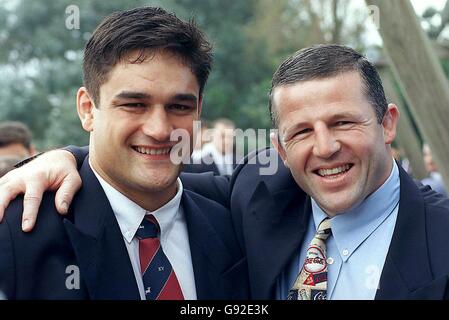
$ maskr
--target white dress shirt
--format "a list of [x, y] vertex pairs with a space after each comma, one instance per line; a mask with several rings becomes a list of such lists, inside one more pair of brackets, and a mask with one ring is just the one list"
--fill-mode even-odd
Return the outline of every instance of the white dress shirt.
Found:
[[183, 187], [179, 177], [177, 181], [178, 186], [176, 195], [166, 204], [155, 211], [151, 212], [145, 210], [114, 188], [108, 183], [92, 168], [106, 195], [109, 201], [122, 233], [132, 266], [142, 301], [145, 300], [145, 294], [140, 267], [139, 246], [139, 242], [135, 234], [145, 215], [152, 214], [156, 219], [159, 224], [161, 232], [160, 241], [163, 250], [170, 262], [177, 276], [183, 295], [186, 300], [197, 300], [194, 275], [189, 242], [187, 226], [184, 213], [181, 204], [181, 199], [183, 191]]

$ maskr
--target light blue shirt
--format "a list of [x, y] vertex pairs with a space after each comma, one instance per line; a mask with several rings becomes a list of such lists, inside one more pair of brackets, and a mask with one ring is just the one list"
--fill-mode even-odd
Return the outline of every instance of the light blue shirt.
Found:
[[[400, 194], [400, 188], [399, 171], [395, 162], [393, 162], [392, 172], [383, 185], [356, 207], [331, 219], [332, 234], [327, 241], [328, 281], [327, 300], [373, 300], [377, 292], [380, 278], [391, 241], [397, 217]], [[286, 299], [289, 290], [293, 285], [306, 257], [307, 247], [314, 236], [321, 221], [327, 217], [325, 213], [312, 198], [312, 211], [313, 219], [310, 219], [307, 231], [299, 254], [295, 256], [278, 279], [277, 288], [277, 299]]]

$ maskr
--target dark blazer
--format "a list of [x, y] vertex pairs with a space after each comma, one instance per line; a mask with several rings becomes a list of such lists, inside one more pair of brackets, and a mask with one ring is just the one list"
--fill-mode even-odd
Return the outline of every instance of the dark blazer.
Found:
[[[86, 158], [80, 172], [83, 182], [83, 186], [74, 199], [68, 216], [59, 216], [54, 206], [54, 193], [45, 193], [35, 228], [31, 233], [23, 233], [20, 228], [23, 197], [17, 199], [8, 207], [4, 221], [0, 225], [0, 289], [11, 299], [140, 299], [135, 277], [118, 223], [102, 188], [88, 164]], [[185, 190], [181, 201], [186, 218], [197, 294], [198, 299], [248, 299], [248, 286], [246, 262], [236, 239], [229, 211], [224, 207], [189, 190]], [[79, 267], [80, 285], [79, 290], [67, 290], [66, 281], [73, 285], [73, 266]]]
[[[279, 161], [280, 168], [276, 175], [268, 176], [260, 176], [258, 172], [260, 165], [243, 164], [236, 169], [231, 184], [231, 207], [235, 225], [246, 250], [249, 272], [252, 297], [256, 299], [275, 299], [275, 288], [277, 278], [290, 260], [301, 246], [311, 214], [311, 199], [298, 187], [287, 168]], [[449, 200], [426, 187], [419, 187], [399, 165], [400, 175], [400, 201], [397, 221], [381, 277], [376, 299], [449, 299], [448, 283], [449, 267]]]
[[[221, 175], [217, 165], [214, 161], [212, 153], [206, 153], [201, 159], [201, 163], [196, 163], [184, 164], [182, 171], [186, 173], [202, 173], [211, 172], [215, 175]], [[237, 164], [244, 158], [239, 155], [234, 151], [233, 162], [232, 166], [234, 170], [237, 166]]]
[[[235, 170], [230, 182], [224, 177], [215, 177], [211, 174], [181, 174], [184, 187], [230, 207], [234, 225], [238, 239], [246, 254], [248, 263], [251, 297], [255, 299], [275, 299], [276, 280], [300, 247], [302, 243], [311, 214], [310, 198], [298, 187], [289, 170], [283, 166], [283, 162], [279, 159], [279, 169], [275, 175], [260, 176], [259, 171], [261, 165], [256, 161], [252, 161], [258, 154], [253, 152]], [[433, 191], [429, 187], [416, 184], [400, 166], [400, 201], [398, 215], [394, 232], [381, 276], [376, 299], [449, 299], [448, 285], [449, 265], [449, 200]], [[276, 151], [272, 149], [257, 151], [269, 154]], [[82, 149], [75, 149], [74, 155]]]
[[213, 159], [212, 154], [207, 154], [201, 158], [201, 163], [194, 163], [184, 164], [182, 170], [183, 172], [190, 173], [200, 173], [211, 172], [215, 175], [220, 175], [220, 172], [218, 168]]

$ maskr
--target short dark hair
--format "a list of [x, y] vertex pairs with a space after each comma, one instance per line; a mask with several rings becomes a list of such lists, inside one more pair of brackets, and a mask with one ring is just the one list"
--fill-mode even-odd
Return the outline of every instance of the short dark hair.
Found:
[[0, 147], [4, 147], [8, 146], [12, 144], [22, 144], [25, 148], [29, 149], [31, 145], [32, 134], [29, 128], [24, 123], [16, 121], [8, 121], [6, 122], [0, 123]]
[[84, 52], [83, 72], [84, 76], [84, 84], [96, 104], [99, 103], [99, 93], [101, 85], [106, 82], [110, 71], [116, 64], [120, 62], [131, 52], [137, 50], [140, 55], [130, 63], [140, 63], [159, 50], [166, 50], [178, 56], [192, 71], [196, 77], [200, 88], [201, 96], [210, 72], [212, 63], [212, 47], [204, 35], [198, 28], [193, 20], [186, 22], [179, 19], [174, 15], [160, 8], [150, 7], [142, 7], [113, 13], [105, 18], [96, 29], [87, 43]]
[[273, 76], [269, 97], [269, 109], [271, 118], [274, 126], [277, 127], [277, 116], [273, 104], [273, 92], [276, 87], [291, 84], [298, 82], [330, 77], [347, 72], [353, 71], [357, 71], [362, 78], [364, 90], [369, 102], [374, 108], [378, 122], [381, 123], [388, 107], [381, 79], [373, 64], [362, 55], [351, 48], [346, 46], [332, 44], [330, 45], [318, 45], [300, 50], [285, 60], [279, 67]]

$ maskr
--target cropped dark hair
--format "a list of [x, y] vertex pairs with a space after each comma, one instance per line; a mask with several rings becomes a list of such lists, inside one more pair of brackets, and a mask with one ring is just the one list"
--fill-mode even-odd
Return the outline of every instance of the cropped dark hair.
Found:
[[275, 88], [279, 86], [288, 85], [298, 82], [330, 77], [347, 72], [356, 71], [360, 74], [363, 82], [363, 88], [368, 99], [375, 111], [378, 123], [381, 123], [388, 107], [384, 91], [380, 77], [373, 64], [360, 54], [351, 48], [340, 45], [318, 45], [300, 50], [285, 60], [279, 67], [273, 76], [269, 97], [269, 109], [273, 125], [277, 128], [277, 116], [273, 102], [273, 93]]
[[212, 47], [203, 34], [198, 28], [194, 21], [185, 22], [173, 15], [160, 8], [150, 7], [142, 7], [113, 13], [105, 18], [96, 29], [86, 45], [84, 53], [83, 71], [84, 75], [84, 84], [96, 104], [99, 103], [99, 90], [101, 85], [105, 83], [112, 68], [124, 59], [133, 51], [137, 51], [139, 56], [130, 63], [140, 63], [159, 50], [171, 52], [180, 58], [183, 63], [191, 69], [197, 80], [200, 88], [201, 96], [212, 66]]
[[29, 149], [31, 145], [32, 135], [30, 129], [24, 123], [16, 121], [9, 121], [0, 123], [0, 147], [5, 147], [12, 144], [22, 144], [25, 148]]

